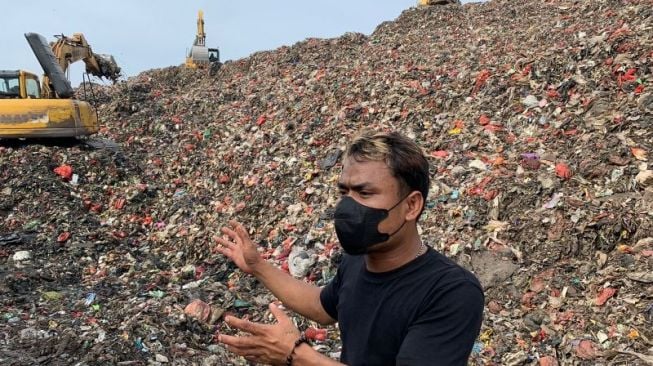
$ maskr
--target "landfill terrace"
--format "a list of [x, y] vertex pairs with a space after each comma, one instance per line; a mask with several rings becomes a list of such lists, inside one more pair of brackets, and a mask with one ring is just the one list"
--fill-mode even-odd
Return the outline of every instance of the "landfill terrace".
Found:
[[[244, 223], [265, 258], [296, 276], [321, 286], [334, 277], [341, 253], [331, 219], [339, 194], [336, 186], [346, 143], [364, 128], [382, 131], [397, 130], [415, 139], [430, 159], [432, 184], [419, 227], [426, 243], [476, 273], [485, 289], [486, 301], [483, 326], [470, 358], [471, 365], [653, 365], [653, 92], [653, 2], [649, 0], [543, 1], [501, 1], [408, 9], [394, 21], [381, 23], [371, 35], [349, 33], [335, 39], [311, 39], [226, 63], [216, 72], [173, 67], [148, 71], [117, 84], [95, 89], [103, 129], [91, 139], [61, 143], [13, 141], [0, 144], [0, 362], [4, 365], [141, 365], [154, 364], [207, 365], [248, 364], [217, 343], [217, 333], [234, 334], [221, 320], [226, 313], [263, 322], [274, 322], [266, 306], [275, 299], [263, 286], [215, 251], [215, 238], [231, 218]], [[294, 319], [319, 351], [337, 360], [341, 348], [337, 327], [323, 328], [296, 315]]]

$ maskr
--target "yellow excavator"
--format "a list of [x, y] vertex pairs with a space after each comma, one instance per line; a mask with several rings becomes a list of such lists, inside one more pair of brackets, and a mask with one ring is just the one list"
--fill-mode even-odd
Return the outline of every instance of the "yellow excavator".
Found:
[[112, 56], [95, 54], [82, 34], [76, 32], [72, 37], [56, 36], [57, 40], [49, 44], [43, 36], [35, 33], [26, 33], [25, 36], [44, 72], [41, 84], [35, 74], [22, 70], [0, 70], [0, 138], [73, 137], [94, 134], [100, 129], [96, 110], [90, 103], [74, 99], [74, 91], [66, 75], [70, 64], [82, 60], [86, 64], [86, 73], [116, 81], [120, 75], [120, 68]]
[[187, 54], [185, 65], [190, 68], [202, 68], [211, 67], [214, 65], [219, 64], [219, 50], [216, 48], [208, 48], [205, 43], [206, 37], [204, 29], [203, 11], [199, 9], [197, 23], [197, 32], [194, 43]]
[[461, 1], [459, 0], [418, 0], [417, 2], [418, 6], [444, 5], [453, 4], [461, 5]]

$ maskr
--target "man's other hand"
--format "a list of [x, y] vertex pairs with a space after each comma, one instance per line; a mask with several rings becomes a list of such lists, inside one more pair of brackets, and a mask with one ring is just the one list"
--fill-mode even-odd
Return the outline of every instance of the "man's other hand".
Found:
[[256, 323], [230, 316], [224, 318], [228, 325], [250, 334], [246, 336], [237, 336], [219, 335], [218, 341], [226, 345], [228, 350], [241, 356], [245, 357], [248, 361], [276, 365], [285, 365], [287, 358], [292, 351], [295, 341], [300, 337], [300, 333], [291, 320], [280, 308], [271, 303], [269, 306], [271, 312], [277, 320], [277, 324], [264, 324]]

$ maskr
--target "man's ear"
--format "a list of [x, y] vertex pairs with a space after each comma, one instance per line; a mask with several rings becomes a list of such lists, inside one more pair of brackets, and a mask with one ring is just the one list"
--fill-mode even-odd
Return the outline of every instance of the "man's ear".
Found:
[[405, 217], [406, 221], [415, 221], [419, 216], [421, 212], [424, 205], [422, 193], [418, 191], [414, 191], [410, 193], [406, 199], [406, 201], [408, 204], [408, 210]]

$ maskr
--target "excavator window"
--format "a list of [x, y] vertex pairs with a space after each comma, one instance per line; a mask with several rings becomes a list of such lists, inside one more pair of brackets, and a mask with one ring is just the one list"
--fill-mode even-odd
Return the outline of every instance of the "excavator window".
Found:
[[20, 97], [20, 91], [19, 76], [0, 76], [0, 97]]
[[209, 54], [209, 61], [212, 62], [218, 62], [219, 60], [219, 50], [217, 49], [210, 48], [209, 50], [208, 48]]
[[26, 90], [28, 98], [40, 98], [40, 88], [38, 80], [32, 78], [28, 78], [27, 80], [26, 78]]

